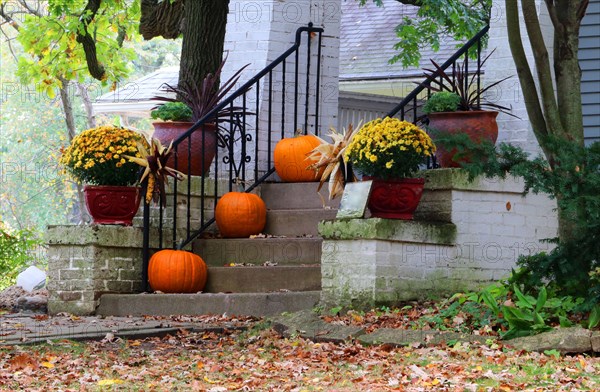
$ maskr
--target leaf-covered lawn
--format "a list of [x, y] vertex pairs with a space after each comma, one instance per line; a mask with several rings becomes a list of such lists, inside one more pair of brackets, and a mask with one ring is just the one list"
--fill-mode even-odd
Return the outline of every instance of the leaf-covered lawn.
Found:
[[60, 341], [42, 345], [5, 347], [0, 349], [0, 389], [36, 391], [102, 391], [107, 390], [130, 391], [338, 391], [487, 391], [600, 390], [600, 359], [586, 356], [564, 356], [517, 352], [503, 347], [501, 343], [490, 341], [488, 345], [458, 344], [451, 346], [420, 347], [364, 346], [354, 343], [338, 344], [313, 342], [299, 338], [283, 338], [261, 324], [256, 328], [245, 332], [233, 331], [220, 334], [181, 332], [175, 336], [158, 337], [135, 340], [106, 339], [94, 342]]

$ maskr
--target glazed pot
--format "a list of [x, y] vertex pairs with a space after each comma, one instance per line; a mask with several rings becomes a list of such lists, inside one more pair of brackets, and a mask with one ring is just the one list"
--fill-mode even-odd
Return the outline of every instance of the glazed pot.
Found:
[[[167, 161], [167, 166], [174, 168], [188, 175], [196, 176], [200, 176], [209, 171], [212, 162], [216, 154], [217, 136], [216, 124], [206, 124], [194, 132], [191, 137], [179, 144], [177, 151], [177, 167], [175, 167], [175, 160], [174, 155]], [[153, 125], [155, 129], [153, 136], [161, 141], [164, 146], [167, 146], [181, 135], [191, 128], [194, 123], [190, 122], [154, 122]], [[189, 139], [191, 139], [191, 149], [189, 146]], [[187, 158], [191, 156], [191, 161]]]

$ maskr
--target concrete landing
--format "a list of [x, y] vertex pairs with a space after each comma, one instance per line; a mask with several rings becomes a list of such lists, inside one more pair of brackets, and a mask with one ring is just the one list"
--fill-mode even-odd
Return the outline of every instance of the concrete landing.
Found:
[[217, 294], [206, 293], [194, 294], [105, 294], [100, 299], [100, 304], [96, 311], [96, 315], [109, 316], [139, 316], [149, 314], [158, 316], [165, 315], [186, 315], [219, 314], [253, 316], [257, 317], [278, 315], [284, 312], [293, 312], [306, 309], [312, 309], [318, 302], [320, 298], [320, 291], [306, 291], [302, 292], [245, 293]]

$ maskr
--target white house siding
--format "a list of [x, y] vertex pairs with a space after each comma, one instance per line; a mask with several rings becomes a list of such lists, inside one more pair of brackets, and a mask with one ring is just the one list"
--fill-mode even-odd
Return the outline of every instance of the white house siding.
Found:
[[579, 56], [582, 73], [582, 103], [584, 127], [586, 142], [589, 143], [596, 141], [600, 141], [600, 0], [590, 0], [587, 12], [582, 22], [580, 34]]

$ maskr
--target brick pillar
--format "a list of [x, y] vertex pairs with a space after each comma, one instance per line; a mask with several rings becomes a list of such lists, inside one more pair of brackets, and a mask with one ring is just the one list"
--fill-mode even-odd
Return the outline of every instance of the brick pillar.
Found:
[[105, 293], [134, 293], [142, 291], [142, 230], [138, 227], [127, 227], [107, 225], [95, 225], [91, 226], [54, 226], [47, 228], [46, 241], [48, 245], [48, 282], [49, 298], [48, 309], [50, 314], [64, 312], [81, 315], [93, 314], [101, 295]]

